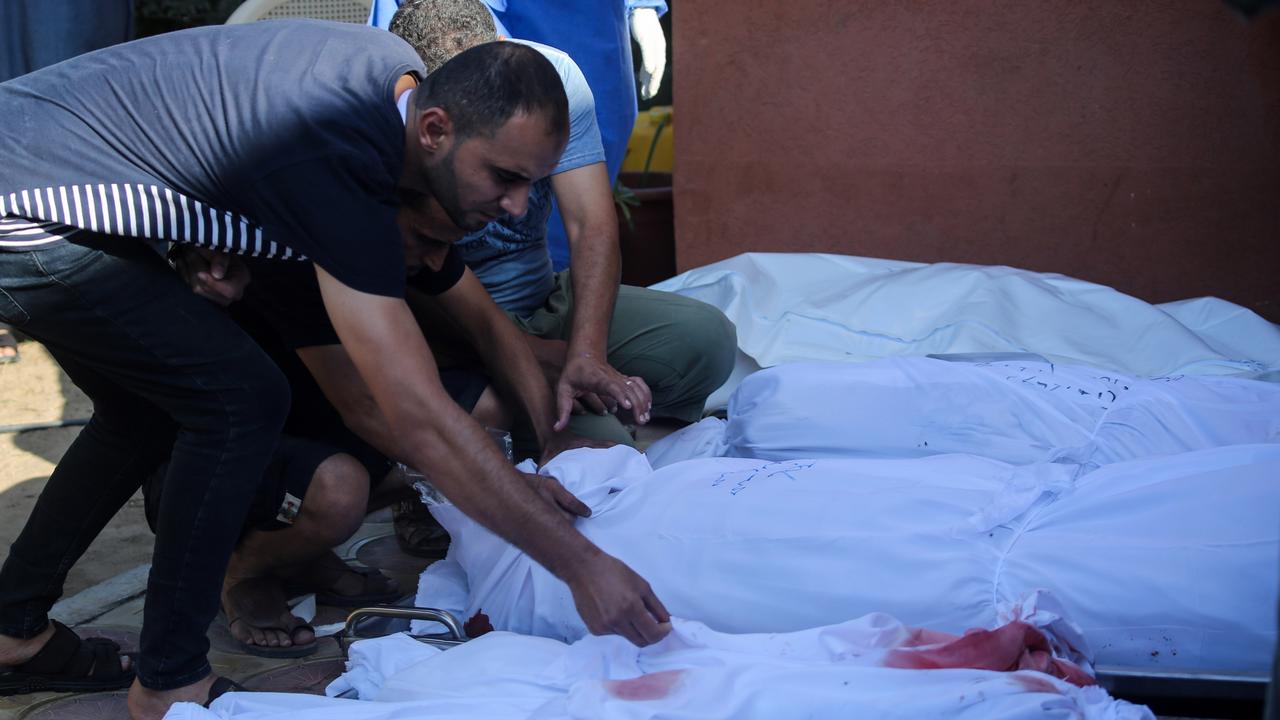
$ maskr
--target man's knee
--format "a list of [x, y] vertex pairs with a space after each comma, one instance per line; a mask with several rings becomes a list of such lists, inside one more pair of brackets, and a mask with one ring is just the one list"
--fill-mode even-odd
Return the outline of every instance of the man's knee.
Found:
[[368, 472], [361, 463], [352, 456], [342, 453], [337, 453], [325, 459], [316, 469], [303, 501], [302, 512], [316, 527], [321, 529], [331, 544], [337, 544], [349, 538], [359, 527], [363, 520], [368, 502], [369, 480]]
[[697, 396], [704, 398], [721, 385], [732, 371], [736, 357], [737, 344], [735, 327], [720, 310], [708, 304], [692, 299], [679, 297], [668, 319], [670, 340], [665, 349], [667, 363], [677, 374], [672, 389], [679, 397], [671, 399], [677, 402]]
[[685, 319], [684, 333], [696, 343], [699, 360], [695, 369], [700, 375], [698, 384], [708, 395], [725, 382], [731, 373], [736, 360], [737, 346], [736, 328], [717, 307], [694, 300]]
[[737, 350], [736, 329], [722, 312], [713, 306], [692, 299], [671, 295], [662, 302], [664, 313], [658, 334], [649, 339], [646, 344], [655, 350], [624, 359], [626, 373], [644, 376], [653, 391], [654, 403], [653, 416], [693, 422], [700, 418], [706, 398], [726, 381], [734, 368]]

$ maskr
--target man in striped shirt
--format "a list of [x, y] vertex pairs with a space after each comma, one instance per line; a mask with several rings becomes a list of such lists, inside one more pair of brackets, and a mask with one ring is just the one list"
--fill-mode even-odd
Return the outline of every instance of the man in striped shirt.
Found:
[[[316, 22], [291, 21], [196, 29], [99, 50], [0, 85], [0, 318], [45, 344], [69, 376], [94, 401], [94, 416], [58, 465], [0, 571], [0, 692], [99, 689], [133, 683], [128, 699], [133, 718], [160, 718], [175, 700], [207, 701], [229, 686], [211, 674], [204, 631], [216, 612], [222, 575], [288, 408], [288, 389], [273, 363], [218, 307], [195, 296], [155, 251], [169, 243], [191, 244], [203, 251], [312, 261], [329, 317], [411, 465], [426, 470], [455, 505], [529, 553], [567, 582], [592, 632], [619, 632], [639, 643], [654, 642], [668, 631], [666, 612], [642, 578], [594, 546], [508, 465], [479, 426], [445, 394], [426, 344], [403, 298], [406, 270], [422, 263], [428, 248], [402, 240], [395, 220], [400, 187], [433, 195], [460, 229], [478, 228], [500, 214], [521, 215], [531, 182], [549, 172], [565, 143], [567, 109], [558, 76], [536, 51], [505, 43], [474, 48], [422, 82], [422, 66], [410, 46], [380, 30]], [[105, 644], [81, 643], [46, 617], [73, 562], [140, 484], [156, 454], [159, 425], [179, 425], [166, 473], [138, 659], [123, 662]], [[628, 407], [638, 400], [620, 378], [596, 389]]]

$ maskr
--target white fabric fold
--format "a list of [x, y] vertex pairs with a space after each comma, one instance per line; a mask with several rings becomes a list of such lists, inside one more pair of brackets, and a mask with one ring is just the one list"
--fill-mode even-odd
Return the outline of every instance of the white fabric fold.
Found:
[[842, 457], [915, 457], [946, 453], [969, 453], [1019, 465], [1046, 463], [1081, 465], [1080, 475], [1110, 463], [1234, 444], [1280, 442], [1280, 384], [1235, 378], [1179, 376], [1145, 379], [1101, 369], [1036, 360], [957, 362], [905, 356], [858, 363], [789, 363], [758, 372], [745, 379], [729, 400], [728, 422], [704, 421], [655, 443], [648, 455], [656, 467], [684, 459], [718, 455], [775, 460]]
[[795, 717], [830, 720], [853, 717], [1024, 720], [1151, 720], [1148, 709], [1110, 698], [1102, 688], [1074, 686], [1059, 677], [1083, 677], [1050, 660], [1045, 672], [1013, 669], [1024, 666], [1038, 633], [1013, 627], [962, 639], [904, 625], [891, 616], [875, 613], [841, 623], [789, 633], [737, 635], [716, 632], [700, 623], [673, 618], [673, 631], [661, 642], [641, 650], [618, 636], [587, 637], [571, 645], [546, 639], [495, 632], [446, 651], [426, 654], [401, 635], [362, 641], [353, 646], [350, 670], [334, 686], [351, 686], [382, 677], [381, 685], [369, 689], [367, 701], [265, 693], [229, 693], [205, 709], [190, 703], [173, 706], [167, 720], [383, 720], [485, 718], [489, 720], [695, 720], [730, 717], [740, 720], [772, 720]]
[[[1055, 362], [1095, 366], [1143, 377], [1185, 374], [1238, 375], [1271, 379], [1280, 373], [1280, 328], [1242, 307], [1212, 297], [1155, 306], [1100, 285], [1050, 273], [1038, 273], [1007, 267], [945, 263], [927, 264], [829, 254], [748, 253], [688, 271], [652, 287], [711, 303], [723, 311], [736, 327], [740, 351], [759, 367], [805, 361], [854, 362], [886, 357], [971, 352], [1032, 352]], [[733, 384], [713, 394], [712, 410], [720, 408]]]

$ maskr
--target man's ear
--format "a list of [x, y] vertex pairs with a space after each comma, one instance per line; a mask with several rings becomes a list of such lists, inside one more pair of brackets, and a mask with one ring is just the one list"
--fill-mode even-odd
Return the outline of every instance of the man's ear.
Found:
[[418, 140], [422, 148], [431, 153], [444, 152], [453, 134], [452, 122], [448, 114], [442, 107], [430, 107], [419, 114], [416, 123]]

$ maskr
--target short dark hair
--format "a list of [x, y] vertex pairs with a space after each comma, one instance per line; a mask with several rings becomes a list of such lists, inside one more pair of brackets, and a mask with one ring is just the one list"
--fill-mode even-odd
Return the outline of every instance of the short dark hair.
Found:
[[491, 136], [517, 113], [545, 116], [549, 134], [567, 135], [569, 126], [567, 97], [559, 74], [548, 59], [532, 47], [512, 42], [489, 42], [463, 51], [426, 77], [414, 95], [414, 110], [420, 112], [431, 107], [440, 107], [447, 112], [460, 139], [478, 135]]
[[424, 63], [428, 72], [433, 72], [458, 53], [480, 44], [497, 40], [496, 27], [492, 16], [482, 0], [405, 0], [392, 17], [389, 29], [412, 46]]

